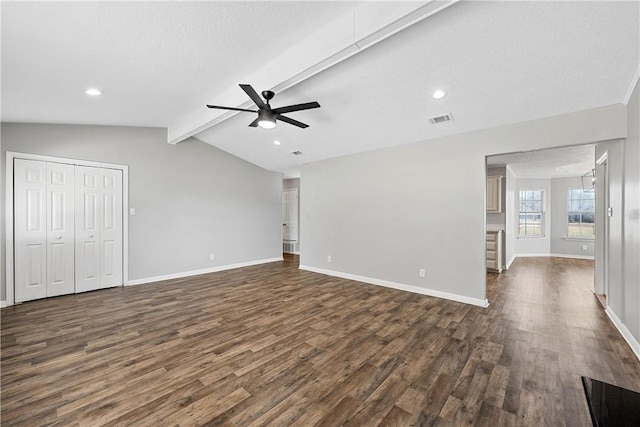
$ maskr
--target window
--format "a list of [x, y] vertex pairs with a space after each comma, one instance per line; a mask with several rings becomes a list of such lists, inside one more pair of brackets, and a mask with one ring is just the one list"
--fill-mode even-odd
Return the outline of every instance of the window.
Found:
[[519, 193], [519, 236], [535, 236], [539, 237], [544, 236], [543, 220], [544, 216], [543, 206], [544, 192], [543, 190], [521, 190]]
[[595, 192], [591, 189], [586, 190], [581, 188], [568, 190], [568, 230], [567, 237], [572, 238], [594, 238], [594, 230], [595, 214], [594, 210]]

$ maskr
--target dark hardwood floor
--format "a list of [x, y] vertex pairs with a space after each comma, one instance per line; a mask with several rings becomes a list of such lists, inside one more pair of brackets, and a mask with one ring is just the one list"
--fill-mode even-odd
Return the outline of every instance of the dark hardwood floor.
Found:
[[503, 275], [489, 274], [489, 309], [296, 270], [297, 258], [287, 257], [285, 261], [189, 278], [35, 301], [1, 310], [1, 420], [3, 426], [191, 426], [290, 426], [427, 426], [590, 425], [590, 419], [579, 376], [585, 375], [640, 392], [640, 364], [604, 313], [592, 291], [593, 262], [553, 258], [520, 258]]

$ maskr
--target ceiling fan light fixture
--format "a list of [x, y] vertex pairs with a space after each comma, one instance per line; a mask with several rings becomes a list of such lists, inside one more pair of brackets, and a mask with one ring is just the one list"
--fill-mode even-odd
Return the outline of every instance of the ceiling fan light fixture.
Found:
[[276, 125], [275, 120], [272, 120], [263, 118], [258, 121], [258, 126], [259, 126], [265, 129], [271, 129], [276, 127]]
[[276, 127], [276, 115], [270, 111], [266, 110], [260, 110], [258, 114], [259, 114], [258, 121], [258, 126], [265, 129], [271, 129]]

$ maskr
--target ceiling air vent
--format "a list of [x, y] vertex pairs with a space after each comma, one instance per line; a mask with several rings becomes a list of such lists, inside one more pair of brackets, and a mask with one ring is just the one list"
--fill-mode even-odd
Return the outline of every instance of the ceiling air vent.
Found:
[[447, 114], [430, 118], [430, 122], [433, 124], [440, 124], [452, 121], [454, 120], [453, 116], [450, 112], [449, 114]]
[[295, 151], [293, 152], [292, 153], [292, 154], [296, 155], [300, 155], [303, 153], [300, 151]]

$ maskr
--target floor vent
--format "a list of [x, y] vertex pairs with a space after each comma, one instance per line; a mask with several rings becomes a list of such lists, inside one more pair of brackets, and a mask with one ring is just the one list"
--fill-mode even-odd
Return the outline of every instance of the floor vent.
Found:
[[430, 121], [433, 124], [440, 124], [448, 122], [453, 121], [453, 115], [451, 113], [443, 115], [430, 118]]

